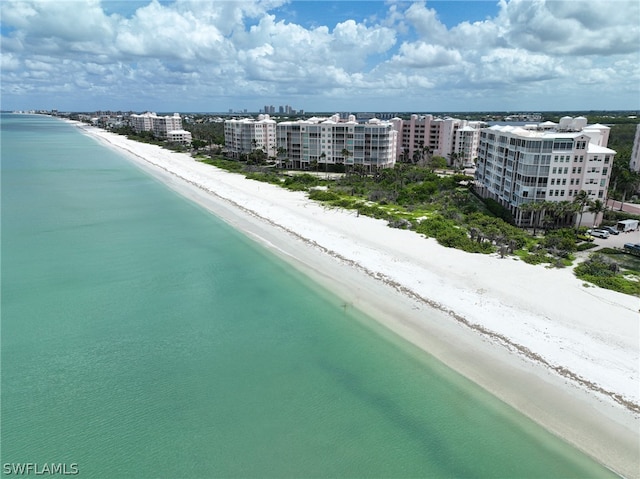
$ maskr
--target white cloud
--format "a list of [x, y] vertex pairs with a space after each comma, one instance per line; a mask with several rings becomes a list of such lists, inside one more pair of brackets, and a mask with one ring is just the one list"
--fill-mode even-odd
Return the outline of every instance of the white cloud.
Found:
[[421, 42], [411, 43], [403, 43], [400, 48], [400, 54], [393, 57], [391, 63], [417, 68], [436, 67], [454, 64], [460, 62], [462, 58], [459, 52], [455, 50], [445, 48], [439, 45], [432, 45]]
[[[314, 101], [316, 106], [299, 105], [308, 109], [341, 109], [340, 94], [346, 107], [377, 98], [398, 98], [398, 110], [420, 107], [412, 98], [425, 99], [425, 92], [438, 101], [457, 98], [476, 102], [545, 94], [550, 95], [573, 88], [585, 89], [585, 100], [609, 95], [616, 108], [624, 101], [616, 94], [623, 91], [632, 104], [638, 105], [637, 85], [640, 81], [638, 46], [640, 42], [640, 4], [637, 0], [612, 2], [596, 0], [501, 0], [495, 16], [478, 22], [465, 21], [449, 28], [440, 21], [436, 3], [389, 3], [386, 17], [343, 18], [329, 26], [319, 18], [311, 28], [295, 23], [294, 17], [283, 17], [285, 0], [259, 1], [224, 1], [180, 0], [170, 3], [146, 0], [130, 15], [107, 14], [99, 0], [7, 0], [1, 3], [3, 98], [15, 101], [40, 98], [37, 93], [57, 94], [61, 101], [91, 101], [93, 108], [108, 107], [97, 102], [118, 102], [118, 108], [130, 108], [125, 102], [150, 102], [142, 108], [161, 110], [168, 97], [203, 105], [200, 109], [225, 109], [237, 99], [256, 107], [288, 95], [284, 103], [293, 103], [296, 97]], [[303, 1], [290, 5], [305, 8]], [[367, 104], [362, 109], [376, 108]]]
[[640, 3], [636, 0], [603, 1], [595, 0], [561, 1], [527, 0], [513, 0], [508, 2], [501, 0], [502, 10], [497, 20], [508, 27], [505, 36], [513, 46], [551, 55], [611, 55], [637, 52], [640, 44]]

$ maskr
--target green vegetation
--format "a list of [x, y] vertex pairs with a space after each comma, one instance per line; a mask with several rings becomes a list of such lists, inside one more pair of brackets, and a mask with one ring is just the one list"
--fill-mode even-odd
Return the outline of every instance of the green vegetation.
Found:
[[582, 263], [575, 267], [574, 271], [577, 277], [583, 280], [603, 288], [614, 290], [622, 293], [640, 296], [640, 276], [637, 271], [625, 270], [621, 267], [619, 262], [599, 253], [593, 253]]

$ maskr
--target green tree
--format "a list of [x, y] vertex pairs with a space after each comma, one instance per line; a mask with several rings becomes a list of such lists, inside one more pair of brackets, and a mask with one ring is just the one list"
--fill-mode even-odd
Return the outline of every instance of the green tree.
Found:
[[347, 167], [347, 161], [350, 156], [351, 156], [351, 152], [346, 148], [343, 148], [341, 152], [343, 163], [345, 166], [345, 171], [347, 171], [348, 173], [349, 169]]
[[598, 199], [597, 199], [593, 201], [588, 205], [588, 210], [590, 213], [594, 213], [594, 222], [593, 226], [595, 227], [597, 224], [598, 215], [606, 210], [606, 206], [604, 202]]
[[573, 202], [577, 209], [579, 216], [579, 220], [576, 226], [576, 230], [581, 225], [582, 221], [583, 214], [585, 209], [590, 205], [591, 201], [587, 192], [581, 189], [574, 197]]

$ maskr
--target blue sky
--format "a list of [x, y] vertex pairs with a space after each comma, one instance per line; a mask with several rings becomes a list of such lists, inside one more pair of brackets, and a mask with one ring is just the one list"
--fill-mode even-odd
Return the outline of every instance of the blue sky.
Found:
[[100, 109], [146, 111], [257, 111], [265, 105], [287, 105], [307, 111], [378, 111], [409, 112], [597, 110], [640, 109], [640, 1], [614, 0], [385, 1], [189, 0], [161, 1], [111, 0], [5, 0], [0, 4], [2, 63], [1, 101], [3, 109], [58, 109], [64, 111], [90, 111]]

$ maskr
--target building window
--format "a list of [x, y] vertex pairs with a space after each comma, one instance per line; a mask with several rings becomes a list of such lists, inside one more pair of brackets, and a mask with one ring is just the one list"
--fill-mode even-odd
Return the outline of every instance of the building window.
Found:
[[566, 178], [562, 179], [562, 184], [563, 186], [566, 185]]
[[550, 184], [553, 185], [555, 184], [555, 179], [552, 178]]
[[557, 172], [557, 168], [555, 167], [553, 167], [552, 172], [552, 174], [556, 174]]
[[601, 198], [603, 197], [603, 190], [600, 190], [598, 193], [598, 197]]

